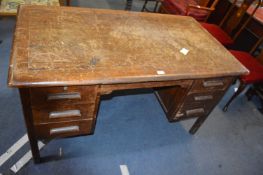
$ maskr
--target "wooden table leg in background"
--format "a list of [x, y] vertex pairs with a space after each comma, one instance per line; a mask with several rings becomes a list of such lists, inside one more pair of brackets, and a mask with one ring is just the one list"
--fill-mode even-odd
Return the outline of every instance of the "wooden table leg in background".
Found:
[[189, 131], [190, 134], [195, 134], [197, 131], [207, 118], [208, 116], [207, 114], [206, 116], [200, 117], [197, 119]]
[[30, 97], [30, 93], [28, 88], [21, 88], [19, 89], [20, 95], [20, 97], [22, 105], [24, 117], [27, 129], [27, 132], [31, 148], [33, 159], [35, 163], [40, 163], [40, 154], [38, 145], [36, 137], [34, 133], [33, 119], [31, 107]]
[[131, 10], [132, 6], [132, 4], [133, 0], [127, 0], [127, 1], [126, 5], [125, 10]]

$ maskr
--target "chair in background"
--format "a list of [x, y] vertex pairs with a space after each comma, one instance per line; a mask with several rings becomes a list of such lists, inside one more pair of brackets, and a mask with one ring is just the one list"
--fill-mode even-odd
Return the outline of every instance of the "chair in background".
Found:
[[[236, 6], [237, 0], [235, 0], [225, 16], [221, 22], [219, 26], [212, 24], [201, 23], [204, 28], [209, 32], [220, 42], [227, 47], [232, 46], [235, 40], [241, 33], [252, 18], [259, 6], [260, 6], [261, 0], [258, 0], [258, 3], [248, 18], [243, 22], [242, 19], [248, 8], [252, 5], [255, 0], [245, 0], [240, 4], [238, 9], [234, 9]], [[263, 65], [255, 58], [250, 54], [255, 50], [253, 46], [250, 53], [244, 52], [242, 51], [230, 50], [230, 53], [249, 70], [249, 74], [239, 77], [239, 85], [237, 90], [229, 100], [224, 107], [222, 111], [227, 111], [229, 106], [234, 99], [241, 93], [245, 90], [246, 86], [250, 84], [255, 84], [263, 81]], [[236, 30], [235, 36], [234, 34], [233, 40], [220, 26], [225, 26], [225, 30], [231, 33]], [[263, 41], [263, 36], [260, 36], [260, 41]], [[255, 46], [259, 44], [256, 42]]]
[[[145, 0], [144, 4], [141, 10], [142, 12], [146, 11], [147, 12], [157, 12], [157, 10], [159, 3], [163, 1], [164, 0]], [[152, 11], [147, 8], [148, 2], [150, 1], [154, 1], [155, 2], [154, 9]]]
[[237, 60], [238, 60], [248, 69], [250, 73], [239, 78], [239, 85], [237, 90], [229, 100], [224, 107], [223, 110], [225, 112], [227, 111], [229, 106], [234, 99], [242, 92], [243, 92], [247, 85], [251, 84], [262, 83], [263, 81], [263, 65], [255, 58], [248, 53], [247, 52], [231, 50], [230, 51], [234, 57], [235, 56]]
[[219, 1], [219, 0], [174, 0], [163, 0], [160, 7], [159, 11], [162, 13], [165, 13], [179, 15], [191, 16], [194, 18], [198, 21], [203, 22], [207, 21], [207, 20], [210, 15], [215, 9], [215, 7]]
[[[66, 0], [66, 5], [69, 6], [70, 6], [71, 2], [71, 0]], [[64, 0], [60, 0], [62, 2], [63, 1], [63, 3], [60, 3], [64, 5]]]
[[[242, 30], [243, 30], [253, 17], [256, 11], [259, 7], [261, 3], [261, 0], [243, 0], [242, 4], [237, 4], [241, 2], [237, 0], [234, 0], [234, 1], [229, 9], [223, 19], [220, 23], [219, 25], [205, 23], [201, 23], [201, 25], [223, 45], [228, 48], [232, 48], [230, 47], [233, 46], [235, 40], [238, 36]], [[248, 9], [255, 2], [259, 2], [254, 9], [248, 18], [244, 21], [243, 22], [243, 17], [244, 17]], [[234, 33], [235, 33], [233, 37], [230, 36]], [[238, 7], [237, 9], [235, 8]]]

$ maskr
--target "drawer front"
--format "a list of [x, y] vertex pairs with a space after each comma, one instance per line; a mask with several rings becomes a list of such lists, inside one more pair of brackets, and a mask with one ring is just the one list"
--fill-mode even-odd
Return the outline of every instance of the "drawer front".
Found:
[[202, 117], [209, 114], [212, 109], [213, 111], [214, 106], [218, 103], [224, 93], [223, 91], [221, 92], [201, 93], [197, 93], [191, 94], [187, 96], [185, 101], [183, 105], [180, 107], [179, 111], [175, 114], [174, 119], [175, 120], [197, 117]]
[[57, 138], [62, 137], [75, 136], [82, 135], [91, 134], [93, 126], [93, 120], [91, 119], [87, 119], [89, 120], [83, 120], [68, 122], [64, 122], [48, 124], [35, 125], [35, 130], [36, 136], [38, 139]]
[[78, 120], [83, 119], [93, 118], [95, 114], [95, 103], [92, 103], [88, 104], [78, 104], [58, 105], [55, 104], [51, 105], [45, 105], [38, 107], [32, 107], [33, 119], [33, 120], [35, 124], [48, 123], [66, 121]]
[[184, 103], [187, 104], [208, 104], [206, 103], [211, 104], [217, 104], [218, 102], [224, 94], [224, 91], [216, 91], [214, 92], [209, 92], [199, 93], [195, 93], [189, 94], [186, 98]]
[[180, 109], [175, 115], [173, 119], [173, 120], [177, 121], [175, 120], [179, 120], [186, 119], [196, 117], [202, 117], [208, 114], [209, 112], [210, 111], [205, 108], [206, 107], [200, 106], [196, 106], [198, 107], [184, 109]]
[[32, 106], [37, 106], [45, 104], [45, 105], [49, 104], [50, 105], [57, 105], [73, 103], [77, 104], [81, 104], [85, 103], [92, 102], [94, 103], [97, 95], [97, 86], [73, 86], [65, 87], [67, 86], [63, 87], [57, 87], [37, 88], [31, 88], [30, 91], [31, 100]]
[[195, 80], [192, 87], [191, 92], [199, 92], [216, 91], [220, 90], [222, 91], [226, 90], [233, 81], [233, 78], [231, 77], [227, 77], [229, 78], [221, 78], [211, 79]]

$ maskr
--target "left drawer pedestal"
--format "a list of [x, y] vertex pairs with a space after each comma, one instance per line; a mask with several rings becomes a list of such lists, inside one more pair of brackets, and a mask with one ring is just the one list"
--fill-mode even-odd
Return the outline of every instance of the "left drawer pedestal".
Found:
[[40, 156], [38, 147], [37, 140], [42, 139], [48, 139], [92, 134], [94, 131], [100, 95], [98, 90], [98, 86], [74, 86], [30, 88], [20, 88], [20, 95], [23, 108], [24, 116], [26, 123], [28, 134], [29, 139], [34, 160], [36, 163], [40, 162]]

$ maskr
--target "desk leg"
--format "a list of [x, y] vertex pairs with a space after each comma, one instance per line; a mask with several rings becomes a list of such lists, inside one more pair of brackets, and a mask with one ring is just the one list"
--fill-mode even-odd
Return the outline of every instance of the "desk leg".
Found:
[[207, 114], [206, 116], [200, 117], [198, 118], [189, 131], [190, 134], [195, 134], [197, 131], [207, 118], [208, 116]]
[[31, 107], [30, 97], [30, 93], [28, 88], [21, 88], [19, 89], [21, 102], [22, 103], [23, 111], [25, 122], [27, 129], [28, 136], [31, 148], [31, 150], [34, 162], [36, 163], [40, 163], [40, 155], [39, 148], [37, 142], [37, 140], [34, 133], [33, 119]]

